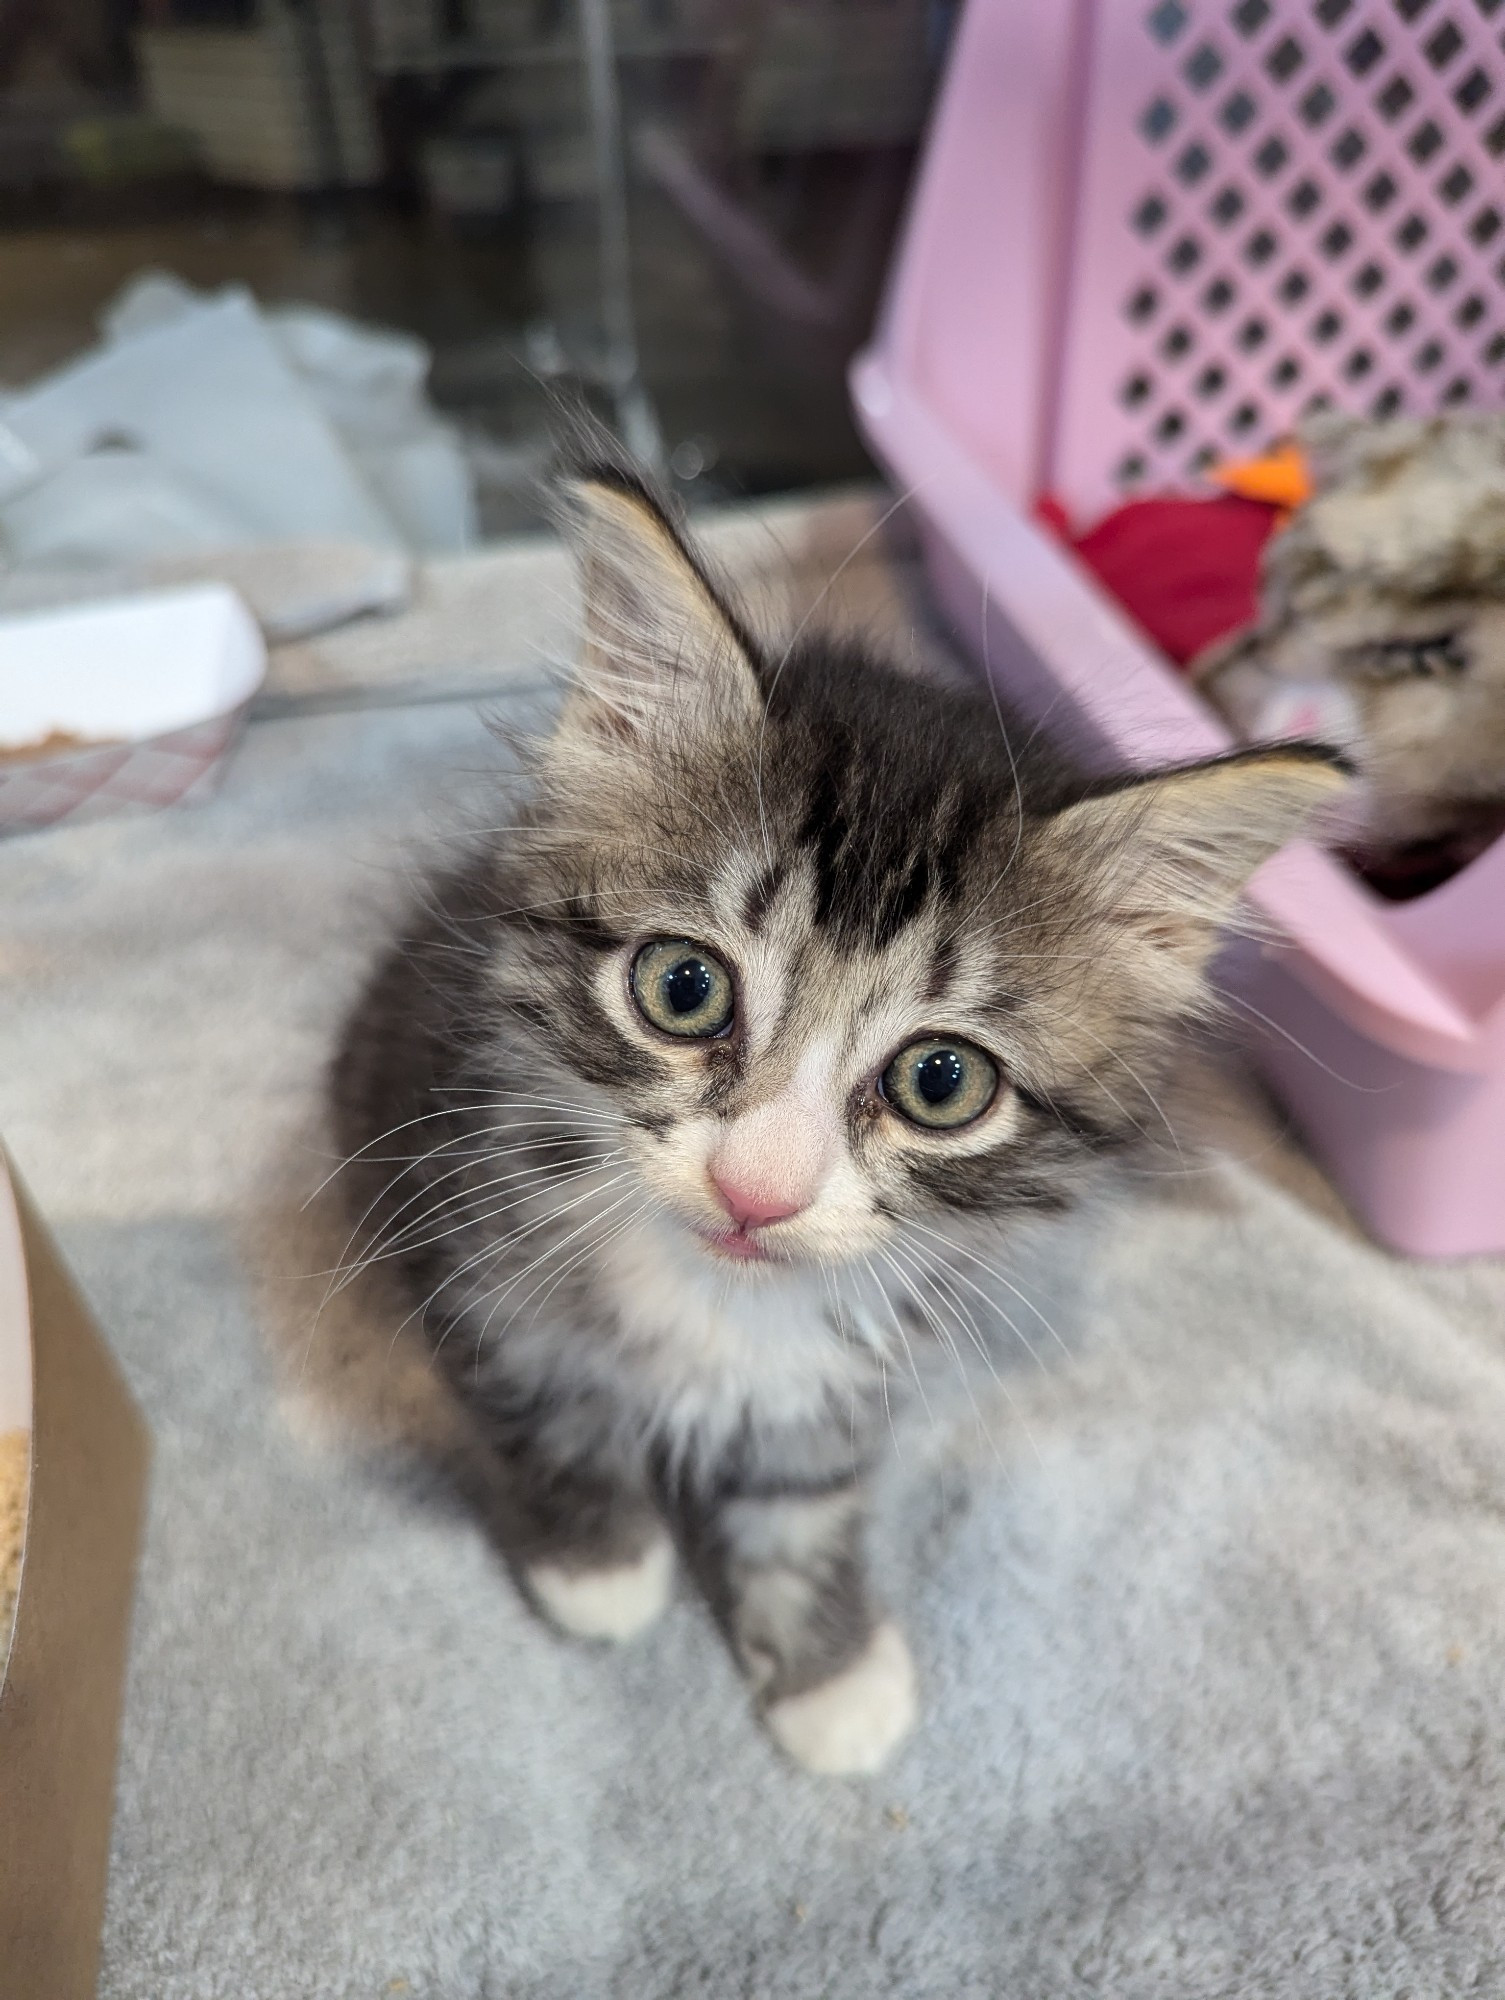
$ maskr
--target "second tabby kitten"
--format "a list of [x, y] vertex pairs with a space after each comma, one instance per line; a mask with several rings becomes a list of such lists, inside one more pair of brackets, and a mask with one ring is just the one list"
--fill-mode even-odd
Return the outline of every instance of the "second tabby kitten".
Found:
[[982, 1287], [957, 1275], [1017, 1217], [1064, 1207], [1094, 1162], [1134, 1142], [1182, 1022], [1203, 1003], [1202, 970], [1241, 883], [1343, 783], [1326, 754], [1287, 746], [1112, 785], [1070, 781], [1037, 751], [1009, 750], [988, 698], [920, 683], [859, 652], [813, 642], [785, 654], [757, 644], [671, 519], [633, 479], [607, 468], [572, 488], [586, 608], [582, 662], [520, 812], [432, 882], [353, 1013], [333, 1073], [333, 1108], [361, 1253], [397, 1267], [436, 1360], [501, 1469], [506, 1500], [495, 1525], [533, 1602], [567, 1632], [623, 1640], [648, 1624], [669, 1596], [677, 1548], [692, 1556], [777, 1742], [812, 1770], [876, 1769], [912, 1724], [916, 1687], [906, 1642], [869, 1593], [864, 1560], [865, 1485], [886, 1436], [884, 1398], [902, 1383], [903, 1344], [990, 1333]]

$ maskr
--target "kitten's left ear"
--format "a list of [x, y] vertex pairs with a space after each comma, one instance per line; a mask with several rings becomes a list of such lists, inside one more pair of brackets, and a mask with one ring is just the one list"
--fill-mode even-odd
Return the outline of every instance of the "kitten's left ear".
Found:
[[579, 552], [583, 600], [583, 637], [580, 663], [560, 727], [630, 743], [633, 739], [723, 726], [755, 717], [761, 711], [761, 697], [746, 637], [670, 521], [644, 488], [603, 475], [580, 478], [566, 486], [567, 524]]
[[1066, 808], [1047, 823], [1046, 846], [1068, 870], [1074, 893], [1087, 895], [1098, 918], [1111, 922], [1126, 940], [1152, 949], [1160, 975], [1174, 987], [1182, 975], [1198, 976], [1244, 885], [1257, 868], [1344, 794], [1351, 772], [1339, 754], [1318, 745], [1292, 742], [1238, 752], [1209, 762], [1135, 779]]

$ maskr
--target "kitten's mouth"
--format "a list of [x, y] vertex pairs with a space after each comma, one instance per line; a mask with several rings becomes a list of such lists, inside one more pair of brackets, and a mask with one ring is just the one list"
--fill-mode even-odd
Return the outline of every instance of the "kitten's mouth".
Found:
[[756, 1235], [743, 1229], [711, 1230], [694, 1224], [696, 1234], [706, 1246], [717, 1254], [734, 1261], [767, 1263], [782, 1261], [760, 1242]]

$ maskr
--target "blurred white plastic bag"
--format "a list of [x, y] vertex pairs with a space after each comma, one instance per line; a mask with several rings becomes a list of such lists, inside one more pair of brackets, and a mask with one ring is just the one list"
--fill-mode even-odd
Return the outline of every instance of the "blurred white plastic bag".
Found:
[[369, 328], [319, 307], [297, 306], [273, 309], [265, 316], [283, 351], [335, 427], [368, 482], [396, 522], [409, 546], [419, 553], [458, 552], [476, 543], [477, 530], [473, 480], [455, 431], [431, 409], [425, 387], [432, 356], [424, 343], [412, 336]]
[[31, 486], [40, 475], [41, 469], [35, 455], [3, 419], [5, 399], [0, 396], [0, 501]]
[[[416, 553], [457, 552], [475, 544], [478, 534], [472, 475], [454, 429], [436, 414], [427, 398], [426, 383], [432, 357], [426, 345], [414, 336], [370, 327], [318, 306], [295, 305], [263, 309], [261, 318], [280, 351], [333, 426], [371, 492], [384, 507], [409, 548]], [[148, 272], [131, 282], [106, 311], [101, 322], [107, 341], [120, 341], [157, 328], [202, 308], [204, 297], [170, 272]]]
[[131, 280], [100, 313], [98, 326], [106, 343], [116, 343], [178, 320], [208, 297], [171, 272], [151, 268]]
[[217, 506], [224, 521], [233, 522], [239, 540], [304, 534], [342, 534], [384, 545], [397, 540], [396, 529], [362, 482], [327, 418], [284, 359], [248, 293], [231, 290], [158, 326], [102, 347], [9, 402], [8, 425], [35, 454], [46, 477], [108, 444], [145, 452]]
[[[206, 298], [168, 274], [151, 273], [129, 285], [103, 316], [104, 345], [7, 402], [3, 411], [16, 472], [0, 486], [0, 534], [13, 560], [107, 564], [265, 540], [317, 536], [422, 552], [465, 548], [476, 538], [472, 482], [457, 440], [425, 400], [426, 348], [405, 336], [372, 332], [334, 314], [300, 306], [265, 315], [239, 287]], [[28, 452], [37, 470], [26, 485]]]
[[248, 541], [243, 522], [219, 498], [147, 451], [108, 447], [65, 462], [0, 506], [6, 554], [18, 565], [89, 568], [146, 561], [168, 551], [184, 554]]

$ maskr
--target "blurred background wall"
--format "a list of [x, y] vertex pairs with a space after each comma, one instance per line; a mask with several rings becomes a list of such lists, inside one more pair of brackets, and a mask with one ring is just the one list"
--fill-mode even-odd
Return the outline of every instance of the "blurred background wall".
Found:
[[667, 470], [692, 503], [850, 478], [867, 467], [848, 413], [843, 365], [868, 328], [951, 23], [952, 0], [0, 0], [0, 389], [15, 390], [97, 341], [99, 312], [139, 272], [164, 269], [200, 289], [243, 284], [266, 306], [304, 301], [418, 336], [433, 349], [430, 395], [464, 440], [486, 536], [529, 523], [545, 439], [547, 387], [577, 390]]

